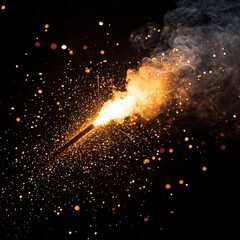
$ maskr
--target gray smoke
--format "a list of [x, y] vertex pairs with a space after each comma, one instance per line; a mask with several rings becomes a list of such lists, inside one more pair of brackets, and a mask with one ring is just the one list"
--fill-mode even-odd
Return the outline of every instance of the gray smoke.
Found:
[[167, 13], [164, 17], [164, 25], [160, 32], [156, 23], [149, 23], [145, 26], [135, 30], [130, 34], [130, 39], [133, 44], [139, 47], [149, 50], [150, 54], [142, 60], [142, 65], [154, 67], [161, 70], [164, 75], [168, 71], [170, 77], [168, 81], [169, 88], [174, 90], [171, 95], [173, 100], [184, 109], [193, 111], [198, 117], [211, 124], [227, 120], [234, 121], [239, 119], [240, 113], [240, 0], [231, 1], [217, 0], [179, 0], [177, 4], [177, 8]]

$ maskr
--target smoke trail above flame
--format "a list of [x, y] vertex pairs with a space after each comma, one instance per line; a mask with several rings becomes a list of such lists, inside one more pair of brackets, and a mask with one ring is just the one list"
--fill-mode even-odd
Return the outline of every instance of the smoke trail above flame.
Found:
[[118, 91], [114, 92], [113, 99], [105, 103], [99, 115], [93, 124], [96, 125], [104, 124], [111, 120], [123, 121], [124, 117], [138, 115], [146, 119], [150, 119], [158, 115], [162, 110], [163, 106], [173, 102], [177, 107], [193, 110], [198, 117], [212, 124], [230, 117], [240, 115], [239, 98], [240, 100], [240, 83], [239, 79], [240, 63], [240, 0], [227, 1], [221, 0], [213, 0], [209, 1], [203, 0], [179, 0], [176, 9], [169, 12], [164, 16], [164, 21], [163, 28], [160, 30], [156, 23], [147, 23], [146, 26], [134, 30], [130, 35], [130, 40], [135, 46], [149, 51], [149, 55], [142, 59], [141, 65], [138, 70], [129, 69], [126, 78], [126, 91], [122, 92]]
[[199, 118], [203, 119], [212, 125], [218, 121], [240, 115], [239, 101], [240, 91], [239, 71], [240, 60], [239, 56], [240, 52], [240, 0], [227, 1], [221, 0], [213, 0], [209, 1], [205, 0], [179, 0], [177, 8], [167, 13], [164, 17], [164, 26], [161, 32], [155, 31], [156, 27], [155, 23], [149, 23], [145, 26], [138, 29], [131, 34], [130, 40], [137, 46], [146, 49], [150, 51], [149, 57], [143, 58], [143, 64], [152, 64], [150, 59], [155, 58], [160, 61], [162, 60], [162, 55], [165, 54], [164, 65], [172, 65], [172, 78], [168, 78], [174, 91], [174, 97], [178, 105], [181, 104], [187, 108], [191, 108]]

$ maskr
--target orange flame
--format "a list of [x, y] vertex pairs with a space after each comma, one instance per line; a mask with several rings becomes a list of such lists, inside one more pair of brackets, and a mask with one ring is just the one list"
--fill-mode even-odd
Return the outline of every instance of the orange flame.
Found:
[[105, 124], [112, 120], [123, 121], [125, 117], [131, 116], [138, 115], [146, 119], [149, 119], [157, 115], [160, 111], [159, 107], [165, 100], [166, 93], [169, 92], [167, 88], [167, 77], [161, 72], [155, 68], [147, 65], [142, 65], [138, 71], [128, 70], [127, 75], [127, 84], [125, 92], [116, 91], [112, 100], [107, 101], [103, 106], [97, 118], [93, 123], [94, 126]]

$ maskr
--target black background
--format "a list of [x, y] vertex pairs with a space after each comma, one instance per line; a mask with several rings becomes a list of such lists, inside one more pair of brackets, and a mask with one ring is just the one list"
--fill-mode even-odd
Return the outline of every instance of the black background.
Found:
[[[15, 119], [9, 114], [10, 108], [14, 103], [15, 108], [22, 109], [22, 102], [32, 89], [22, 81], [16, 81], [17, 78], [22, 78], [26, 69], [32, 72], [40, 66], [51, 76], [55, 74], [52, 69], [44, 64], [45, 61], [49, 64], [54, 63], [54, 69], [64, 67], [67, 58], [57, 53], [54, 56], [46, 50], [39, 51], [34, 48], [35, 37], [42, 34], [44, 24], [49, 23], [51, 30], [45, 38], [45, 42], [66, 42], [78, 50], [85, 41], [99, 43], [104, 45], [104, 40], [98, 26], [99, 21], [111, 24], [111, 36], [122, 43], [120, 50], [112, 53], [112, 57], [125, 61], [130, 58], [128, 52], [131, 47], [129, 35], [132, 30], [149, 22], [156, 21], [161, 26], [165, 13], [176, 7], [176, 3], [172, 1], [156, 1], [152, 0], [128, 1], [93, 0], [85, 1], [53, 1], [42, 0], [38, 1], [1, 1], [1, 5], [6, 4], [6, 10], [0, 12], [1, 49], [0, 94], [0, 112], [2, 133], [6, 131], [13, 132], [17, 130]], [[127, 222], [119, 227], [104, 230], [106, 226], [100, 222], [101, 230], [104, 234], [98, 238], [93, 235], [90, 239], [112, 240], [117, 239], [170, 239], [181, 238], [196, 239], [225, 237], [229, 239], [237, 239], [238, 215], [239, 205], [237, 200], [238, 190], [238, 172], [237, 163], [239, 159], [239, 148], [238, 139], [219, 139], [218, 129], [204, 129], [188, 119], [192, 127], [193, 134], [198, 139], [203, 139], [207, 141], [206, 152], [203, 158], [209, 159], [208, 172], [204, 175], [198, 171], [202, 159], [196, 152], [190, 157], [195, 160], [188, 165], [188, 170], [184, 171], [173, 164], [166, 165], [161, 174], [156, 174], [148, 196], [148, 202], [151, 206], [151, 217], [149, 223], [134, 224], [138, 222], [136, 216], [139, 211], [137, 208], [142, 198], [137, 196], [128, 204], [121, 216], [128, 216], [130, 224]], [[83, 224], [79, 230], [82, 234], [71, 236], [66, 234], [68, 226], [76, 226], [80, 218], [90, 218], [86, 212], [84, 216], [77, 216], [69, 211], [58, 218], [50, 211], [47, 215], [49, 219], [48, 225], [43, 221], [30, 227], [30, 233], [26, 235], [26, 239], [88, 239], [87, 226]], [[191, 190], [185, 192], [180, 189], [176, 189], [176, 196], [172, 202], [161, 192], [162, 184], [167, 179], [174, 179], [177, 175], [190, 179]], [[2, 159], [2, 179], [1, 184], [5, 185], [4, 181], [8, 173], [10, 177], [13, 173], [6, 168], [11, 158]], [[0, 234], [0, 239], [6, 239], [12, 230], [3, 227]], [[1, 148], [12, 148], [13, 137], [9, 137], [7, 141], [2, 143]], [[25, 63], [23, 55], [27, 51], [31, 52], [32, 61]], [[12, 198], [5, 195], [1, 199], [3, 209]], [[172, 207], [177, 210], [175, 216], [170, 218], [166, 212]], [[15, 63], [23, 64], [25, 69], [15, 72]], [[103, 216], [99, 219], [110, 218], [105, 211], [100, 211], [96, 213]], [[221, 152], [220, 147], [223, 142], [226, 146], [226, 150]], [[162, 222], [158, 223], [158, 213], [162, 214]], [[178, 157], [185, 155], [183, 150]], [[164, 229], [159, 231], [161, 223]], [[79, 61], [76, 53], [75, 60]], [[16, 227], [13, 223], [12, 228]], [[5, 221], [4, 217], [1, 223]]]

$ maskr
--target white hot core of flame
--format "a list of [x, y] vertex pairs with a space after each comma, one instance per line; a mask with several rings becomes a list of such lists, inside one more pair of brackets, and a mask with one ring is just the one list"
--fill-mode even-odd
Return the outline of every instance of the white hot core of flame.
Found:
[[143, 66], [137, 71], [129, 70], [127, 73], [127, 82], [126, 91], [122, 92], [120, 91], [116, 91], [112, 100], [107, 101], [103, 106], [98, 116], [94, 122], [93, 121], [94, 126], [105, 124], [112, 120], [121, 121], [125, 118], [129, 116], [138, 115], [144, 118], [149, 119], [158, 114], [160, 105], [165, 101], [164, 97], [168, 91], [166, 81], [166, 74], [161, 74], [153, 68], [148, 66]]

